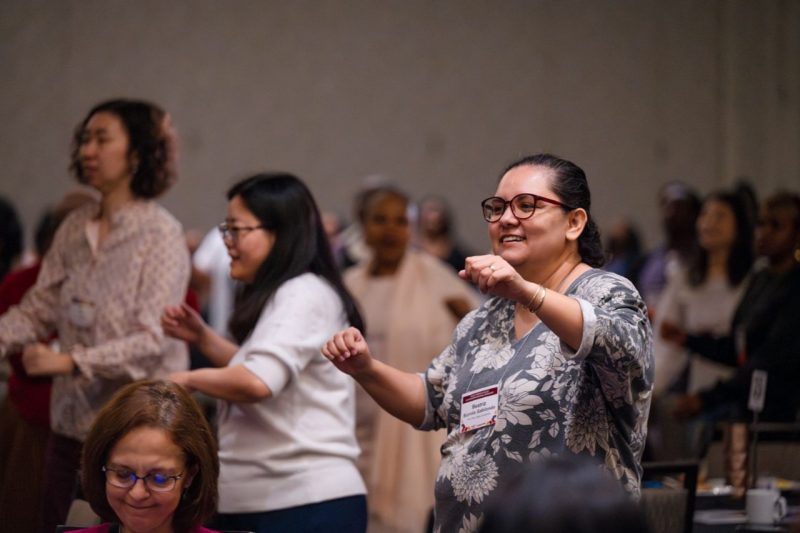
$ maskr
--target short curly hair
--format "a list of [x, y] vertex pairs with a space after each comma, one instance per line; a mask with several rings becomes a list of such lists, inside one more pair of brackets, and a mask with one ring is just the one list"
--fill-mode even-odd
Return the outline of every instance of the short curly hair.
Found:
[[115, 445], [132, 430], [142, 427], [158, 428], [166, 431], [185, 456], [187, 469], [197, 469], [192, 482], [187, 488], [173, 517], [173, 528], [176, 533], [188, 533], [210, 518], [216, 510], [218, 499], [217, 487], [219, 471], [218, 449], [215, 437], [198, 405], [182, 387], [172, 382], [151, 380], [132, 383], [118, 391], [99, 413], [84, 444], [82, 454], [81, 479], [84, 495], [94, 511], [106, 521], [120, 522], [118, 517], [108, 502], [106, 494], [106, 478], [102, 469]]
[[89, 120], [96, 114], [102, 112], [110, 113], [119, 118], [129, 137], [129, 156], [135, 155], [138, 163], [130, 186], [133, 194], [139, 198], [154, 198], [160, 196], [173, 185], [177, 178], [176, 166], [177, 152], [176, 135], [170, 124], [169, 115], [157, 105], [144, 101], [124, 99], [115, 99], [103, 102], [93, 107], [75, 129], [72, 142], [70, 170], [79, 182], [83, 184], [87, 182], [80, 163], [79, 152], [85, 128]]

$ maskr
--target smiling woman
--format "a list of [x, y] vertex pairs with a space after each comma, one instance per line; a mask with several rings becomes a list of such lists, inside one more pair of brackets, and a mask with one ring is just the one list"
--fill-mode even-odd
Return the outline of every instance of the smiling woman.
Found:
[[130, 532], [191, 533], [209, 532], [201, 525], [216, 509], [219, 466], [216, 451], [216, 442], [209, 426], [196, 403], [183, 388], [173, 383], [158, 381], [148, 381], [129, 385], [120, 391], [99, 414], [84, 444], [82, 467], [82, 481], [84, 492], [94, 511], [110, 523], [83, 531], [98, 533], [106, 533], [116, 524]]
[[638, 494], [642, 470], [641, 463], [653, 375], [651, 330], [643, 301], [630, 281], [598, 269], [603, 259], [599, 235], [591, 217], [589, 188], [584, 172], [573, 163], [548, 154], [538, 154], [513, 163], [502, 174], [493, 197], [482, 204], [493, 254], [469, 257], [460, 275], [490, 296], [481, 307], [464, 317], [456, 328], [452, 341], [421, 375], [403, 371], [374, 358], [361, 332], [353, 327], [333, 335], [322, 351], [341, 371], [351, 375], [388, 413], [423, 430], [445, 428], [448, 434], [441, 450], [442, 460], [433, 490], [436, 500], [435, 527], [441, 531], [475, 531], [483, 517], [487, 500], [503, 482], [517, 475], [521, 464], [551, 455], [580, 455], [610, 473], [629, 493]]
[[754, 260], [753, 233], [745, 207], [734, 193], [718, 190], [704, 200], [696, 223], [699, 246], [688, 262], [688, 267], [674, 269], [661, 295], [655, 317], [654, 355], [657, 369], [654, 382], [654, 399], [651, 423], [657, 424], [660, 430], [652, 432], [651, 444], [654, 457], [659, 460], [673, 460], [679, 458], [698, 457], [705, 446], [700, 436], [711, 431], [711, 425], [690, 424], [673, 419], [671, 411], [680, 392], [693, 394], [733, 375], [736, 368], [736, 361], [720, 362], [708, 360], [682, 346], [682, 335], [709, 333], [722, 337], [730, 334], [731, 319], [747, 285], [747, 279]]
[[767, 262], [752, 274], [740, 302], [733, 314], [730, 331], [737, 333], [723, 336], [704, 333], [674, 332], [676, 339], [688, 349], [712, 361], [734, 362], [743, 354], [744, 364], [739, 365], [729, 379], [719, 381], [699, 391], [679, 398], [675, 406], [674, 415], [681, 418], [690, 418], [703, 414], [706, 420], [726, 416], [728, 420], [748, 420], [751, 415], [747, 406], [753, 372], [757, 370], [768, 372], [768, 381], [761, 420], [773, 422], [787, 422], [796, 420], [800, 404], [800, 366], [797, 355], [800, 351], [800, 315], [797, 311], [797, 303], [800, 299], [800, 194], [783, 190], [774, 194], [766, 199], [760, 211], [756, 234], [756, 250]]
[[327, 337], [347, 324], [362, 325], [361, 317], [349, 292], [342, 283], [311, 192], [301, 180], [287, 173], [257, 174], [234, 185], [228, 193], [228, 213], [220, 228], [231, 260], [231, 276], [243, 283], [229, 326], [233, 341], [218, 335], [187, 306], [167, 308], [161, 321], [167, 334], [195, 344], [218, 367], [171, 374], [171, 379], [191, 390], [197, 390], [218, 399], [221, 475], [218, 526], [225, 529], [275, 533], [328, 530], [343, 533], [363, 533], [366, 527], [365, 487], [354, 463], [358, 450], [353, 429], [354, 406], [352, 385], [320, 356], [319, 348]]

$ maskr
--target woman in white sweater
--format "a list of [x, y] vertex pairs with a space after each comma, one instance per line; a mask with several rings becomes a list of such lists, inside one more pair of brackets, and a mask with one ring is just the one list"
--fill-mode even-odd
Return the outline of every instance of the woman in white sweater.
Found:
[[228, 192], [228, 216], [220, 228], [231, 259], [231, 277], [244, 283], [229, 325], [234, 343], [217, 334], [186, 306], [167, 308], [162, 321], [166, 333], [193, 343], [218, 367], [172, 374], [173, 381], [219, 399], [220, 496], [218, 529], [260, 531], [311, 531], [364, 532], [366, 528], [365, 487], [355, 465], [358, 452], [354, 431], [354, 386], [321, 356], [320, 345], [345, 324], [363, 324], [354, 302], [340, 279], [311, 193], [299, 179], [287, 174], [260, 174], [240, 182]]
[[753, 231], [741, 200], [733, 193], [718, 190], [704, 200], [697, 222], [697, 229], [699, 249], [685, 270], [678, 271], [669, 279], [656, 314], [654, 346], [656, 369], [653, 395], [655, 399], [651, 413], [651, 422], [654, 426], [650, 437], [654, 454], [661, 460], [695, 457], [701, 452], [698, 433], [703, 427], [688, 428], [684, 422], [674, 420], [671, 412], [676, 398], [675, 393], [687, 392], [693, 394], [711, 387], [719, 380], [725, 380], [733, 374], [735, 367], [713, 361], [687, 350], [676, 336], [687, 332], [691, 334], [708, 333], [721, 336], [730, 334], [730, 326], [736, 307], [742, 296], [753, 261]]

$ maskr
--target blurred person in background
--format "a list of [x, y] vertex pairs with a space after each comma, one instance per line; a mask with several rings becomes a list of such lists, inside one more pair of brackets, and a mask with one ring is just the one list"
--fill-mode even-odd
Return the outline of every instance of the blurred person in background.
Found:
[[729, 378], [691, 394], [679, 398], [674, 409], [674, 415], [682, 419], [700, 415], [717, 420], [749, 420], [750, 414], [747, 410], [751, 378], [754, 370], [767, 371], [767, 381], [764, 407], [759, 420], [766, 422], [791, 422], [797, 420], [800, 407], [800, 334], [800, 313], [797, 308], [800, 297], [800, 195], [794, 192], [781, 191], [768, 197], [761, 207], [756, 234], [756, 250], [765, 260], [764, 266], [753, 273], [733, 317], [729, 336], [716, 336], [712, 332], [692, 333], [676, 328], [669, 333], [670, 340], [710, 360], [737, 366], [734, 374]]
[[[16, 352], [8, 355], [12, 369], [8, 384], [8, 395], [0, 406], [0, 516], [4, 517], [3, 524], [8, 530], [22, 533], [38, 531], [41, 514], [41, 496], [45, 451], [50, 435], [50, 396], [52, 380], [48, 377], [32, 377], [27, 374], [22, 363], [22, 352]], [[41, 268], [41, 261], [49, 248], [58, 226], [71, 211], [89, 202], [95, 201], [94, 196], [82, 191], [76, 191], [67, 194], [55, 208], [47, 210], [38, 223], [35, 235], [37, 260], [35, 264], [10, 273], [0, 285], [0, 315], [21, 301], [24, 295], [35, 283]], [[20, 483], [19, 479], [25, 479], [25, 483]]]
[[[411, 229], [408, 212], [411, 200], [401, 191], [389, 186], [374, 188], [364, 199], [361, 224], [371, 258], [344, 272], [344, 281], [358, 302], [368, 327], [367, 339], [376, 358], [401, 370], [410, 371], [427, 367], [450, 341], [452, 331], [460, 319], [479, 304], [477, 293], [446, 264], [435, 257], [410, 247]], [[369, 509], [373, 526], [381, 531], [422, 531], [433, 505], [432, 488], [439, 462], [439, 448], [444, 440], [443, 432], [419, 432], [380, 409], [364, 391], [359, 389], [357, 393], [357, 433], [362, 450], [359, 465], [368, 487]]]
[[608, 233], [605, 249], [608, 261], [603, 268], [608, 271], [620, 275], [628, 279], [638, 286], [638, 276], [643, 259], [639, 234], [631, 221], [625, 220], [620, 220], [613, 225]]
[[674, 181], [664, 185], [659, 192], [658, 198], [664, 242], [646, 255], [639, 274], [638, 286], [647, 306], [650, 317], [654, 318], [661, 294], [670, 278], [673, 274], [686, 266], [696, 251], [696, 221], [700, 208], [700, 201], [696, 193], [688, 186], [682, 182]]
[[331, 247], [333, 255], [338, 267], [342, 270], [346, 268], [345, 263], [352, 267], [352, 262], [347, 258], [343, 235], [346, 229], [351, 228], [346, 223], [345, 218], [335, 211], [322, 211], [321, 215], [323, 227]]
[[209, 324], [219, 335], [230, 336], [228, 329], [228, 322], [233, 311], [236, 287], [236, 282], [230, 276], [230, 259], [218, 228], [212, 228], [202, 239], [192, 254], [192, 273], [190, 285], [200, 297], [202, 308]]
[[697, 220], [698, 253], [692, 257], [686, 269], [678, 272], [669, 279], [656, 312], [654, 352], [656, 367], [654, 390], [654, 411], [651, 423], [654, 451], [658, 460], [673, 460], [681, 458], [696, 458], [700, 452], [699, 428], [674, 422], [670, 414], [676, 394], [696, 393], [730, 377], [736, 369], [734, 365], [711, 361], [670, 340], [676, 330], [692, 334], [709, 333], [718, 336], [729, 335], [734, 312], [742, 297], [754, 259], [753, 246], [753, 228], [750, 224], [750, 216], [740, 198], [733, 192], [719, 191], [706, 196]]
[[467, 256], [472, 255], [458, 243], [455, 233], [453, 214], [444, 198], [433, 196], [424, 197], [418, 204], [416, 246], [431, 255], [440, 259], [448, 264], [457, 272], [463, 268]]
[[0, 196], [0, 282], [12, 270], [16, 267], [22, 256], [23, 248], [23, 232], [21, 223], [16, 210], [10, 201]]
[[353, 220], [339, 230], [334, 248], [337, 253], [335, 257], [337, 263], [342, 271], [370, 258], [371, 251], [365, 242], [361, 223], [363, 219], [364, 203], [373, 191], [387, 184], [386, 178], [378, 173], [364, 177], [361, 187], [356, 193], [353, 200]]
[[[51, 435], [46, 449], [42, 532], [51, 533], [65, 518], [76, 489], [82, 443], [98, 411], [120, 387], [135, 380], [166, 375], [188, 367], [187, 346], [164, 335], [159, 319], [164, 307], [183, 301], [189, 278], [189, 256], [181, 227], [176, 219], [154, 201], [175, 182], [175, 135], [164, 110], [148, 102], [121, 99], [103, 102], [93, 107], [77, 127], [73, 136], [71, 168], [77, 180], [100, 192], [100, 201], [85, 204], [71, 212], [58, 229], [35, 283], [20, 303], [0, 317], [0, 357], [23, 350], [23, 364], [28, 376], [53, 376], [51, 403]], [[53, 333], [58, 334], [59, 346], [57, 350], [43, 343]]]
[[[0, 282], [2, 282], [6, 275], [16, 267], [22, 258], [24, 237], [21, 222], [15, 209], [10, 201], [0, 196]], [[10, 370], [8, 364], [0, 358], [0, 398], [5, 397], [7, 391], [6, 380]]]

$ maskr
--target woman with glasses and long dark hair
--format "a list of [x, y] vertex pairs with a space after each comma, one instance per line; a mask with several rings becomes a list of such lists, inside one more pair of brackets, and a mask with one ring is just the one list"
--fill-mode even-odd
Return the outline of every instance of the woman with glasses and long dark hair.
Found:
[[[180, 223], [154, 200], [169, 189], [176, 179], [175, 131], [170, 126], [169, 116], [162, 108], [145, 101], [120, 99], [103, 102], [92, 108], [76, 128], [73, 136], [71, 170], [78, 181], [98, 191], [100, 199], [73, 210], [60, 226], [45, 257], [35, 283], [23, 300], [0, 317], [0, 357], [21, 350], [24, 368], [29, 376], [53, 376], [53, 384], [50, 408], [51, 433], [46, 450], [41, 530], [50, 533], [64, 520], [77, 488], [81, 446], [98, 411], [121, 386], [140, 379], [161, 377], [188, 367], [189, 357], [185, 344], [165, 336], [159, 322], [163, 308], [183, 301], [189, 281], [189, 256]], [[58, 334], [58, 347], [44, 343], [53, 332]]]
[[231, 259], [231, 277], [244, 283], [229, 324], [233, 342], [217, 334], [188, 306], [167, 308], [161, 320], [166, 333], [195, 344], [216, 367], [172, 374], [171, 379], [189, 388], [219, 399], [218, 420], [221, 462], [219, 520], [216, 524], [220, 529], [279, 532], [328, 531], [363, 533], [366, 528], [365, 486], [354, 463], [359, 453], [354, 431], [354, 391], [352, 383], [320, 355], [319, 347], [336, 332], [349, 324], [361, 328], [363, 323], [354, 301], [343, 285], [322, 226], [318, 208], [307, 186], [290, 174], [260, 174], [239, 182], [228, 191], [228, 216], [220, 227]]
[[791, 191], [779, 191], [769, 196], [761, 206], [755, 236], [756, 252], [765, 261], [752, 274], [740, 302], [733, 314], [729, 335], [717, 336], [707, 332], [693, 333], [675, 328], [670, 334], [673, 341], [710, 360], [737, 366], [733, 375], [692, 394], [681, 396], [676, 403], [673, 414], [683, 419], [701, 416], [706, 420], [747, 421], [753, 416], [748, 407], [753, 372], [759, 370], [767, 373], [766, 391], [760, 419], [765, 422], [796, 422], [800, 413], [800, 357], [800, 335], [800, 315], [797, 311], [797, 303], [800, 299], [800, 195]]
[[720, 336], [728, 335], [735, 309], [743, 294], [754, 258], [754, 229], [750, 224], [748, 213], [738, 196], [730, 192], [718, 191], [711, 194], [704, 200], [696, 223], [698, 249], [685, 268], [677, 269], [670, 278], [661, 296], [654, 323], [654, 356], [657, 368], [654, 383], [654, 399], [650, 427], [658, 429], [650, 434], [654, 457], [659, 460], [700, 457], [704, 443], [702, 438], [713, 429], [711, 425], [691, 424], [674, 420], [670, 412], [678, 396], [686, 392], [694, 394], [732, 376], [736, 368], [733, 362], [726, 364], [708, 360], [671, 339], [675, 332], [710, 333]]
[[422, 374], [402, 372], [372, 358], [362, 333], [353, 327], [335, 334], [322, 350], [338, 369], [352, 376], [386, 411], [424, 431], [444, 427], [448, 434], [435, 487], [437, 529], [444, 531], [475, 531], [483, 515], [485, 502], [501, 482], [517, 474], [520, 464], [553, 454], [585, 456], [607, 470], [634, 496], [639, 492], [643, 451], [653, 375], [652, 334], [643, 301], [629, 280], [598, 269], [604, 262], [600, 237], [590, 212], [590, 193], [584, 172], [574, 164], [546, 153], [513, 162], [502, 174], [495, 195], [482, 203], [493, 254], [469, 257], [460, 275], [490, 297], [482, 306], [465, 317], [456, 328], [452, 342]]

